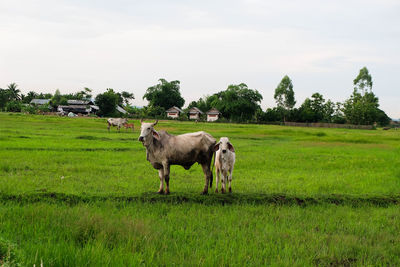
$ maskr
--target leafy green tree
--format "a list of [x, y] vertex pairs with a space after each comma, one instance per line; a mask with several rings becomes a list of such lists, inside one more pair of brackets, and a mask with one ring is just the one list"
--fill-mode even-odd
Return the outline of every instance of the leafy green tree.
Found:
[[306, 98], [300, 107], [299, 106], [298, 112], [300, 113], [299, 116], [298, 120], [302, 122], [316, 122], [315, 113], [312, 106], [312, 101], [310, 98]]
[[59, 90], [60, 89], [56, 89], [56, 90], [52, 98], [51, 99], [51, 105], [52, 107], [56, 107], [61, 104], [62, 96]]
[[229, 85], [227, 89], [211, 96], [207, 99], [206, 103], [209, 102], [211, 107], [215, 107], [222, 113], [223, 117], [229, 120], [242, 122], [256, 119], [256, 115], [257, 111], [261, 109], [260, 107], [260, 103], [263, 98], [261, 94], [257, 90], [249, 89], [247, 85], [243, 83], [237, 85]]
[[211, 96], [206, 96], [201, 98], [197, 101], [193, 101], [188, 105], [188, 109], [193, 108], [191, 107], [196, 107], [200, 109], [201, 111], [206, 112], [212, 108], [211, 103], [214, 100], [209, 97]]
[[155, 118], [159, 119], [167, 117], [166, 116], [165, 110], [163, 107], [157, 106], [146, 106], [148, 107], [143, 107], [141, 117], [148, 117]]
[[5, 110], [5, 108], [7, 104], [10, 100], [10, 98], [9, 91], [6, 89], [1, 89], [0, 87], [0, 110]]
[[89, 87], [84, 87], [84, 89], [78, 92], [74, 95], [74, 99], [83, 100], [89, 100], [92, 96], [92, 89], [88, 88]]
[[272, 108], [268, 108], [264, 113], [261, 120], [264, 122], [278, 122], [282, 121], [283, 117], [283, 113], [281, 109], [280, 111], [280, 108], [276, 107]]
[[149, 102], [149, 106], [156, 107], [161, 107], [166, 110], [172, 107], [172, 106], [176, 106], [181, 109], [185, 102], [185, 100], [181, 97], [180, 90], [180, 82], [176, 80], [169, 82], [164, 79], [159, 79], [159, 84], [149, 87], [143, 97], [145, 99]]
[[50, 99], [54, 96], [50, 93], [41, 93], [37, 95], [37, 99]]
[[382, 117], [382, 122], [386, 121], [383, 118], [387, 117], [386, 113], [384, 116], [379, 108], [379, 100], [372, 91], [372, 86], [373, 84], [371, 75], [369, 73], [368, 69], [365, 67], [360, 70], [360, 71], [357, 77], [353, 80], [354, 88], [353, 93], [350, 98], [345, 101], [343, 108], [343, 112], [348, 122], [354, 124], [362, 124], [371, 125], [379, 121], [377, 120]]
[[297, 121], [306, 122], [332, 122], [334, 111], [335, 113], [335, 104], [331, 100], [325, 101], [324, 97], [319, 93], [313, 93], [311, 99], [307, 97], [298, 110], [299, 114]]
[[296, 103], [294, 95], [293, 86], [291, 79], [290, 79], [286, 74], [275, 90], [274, 98], [276, 101], [278, 107], [282, 108], [285, 112], [283, 118], [285, 122], [286, 118], [286, 117], [289, 112], [294, 106]]
[[112, 116], [116, 115], [116, 108], [118, 103], [119, 97], [117, 93], [115, 93], [113, 89], [109, 88], [108, 87], [107, 91], [101, 94], [97, 95], [95, 99], [95, 103], [99, 106], [99, 112], [101, 116]]
[[311, 97], [311, 107], [315, 115], [314, 116], [314, 121], [319, 122], [323, 120], [325, 111], [325, 100], [321, 94], [319, 93], [313, 93]]
[[365, 93], [373, 91], [372, 90], [373, 83], [372, 81], [372, 77], [369, 73], [368, 69], [365, 67], [361, 68], [358, 75], [353, 81], [354, 86], [354, 90], [364, 95]]
[[325, 103], [323, 111], [323, 121], [331, 123], [333, 118], [333, 114], [335, 113], [335, 103], [330, 100], [329, 100]]
[[343, 104], [340, 102], [336, 102], [335, 109], [334, 107], [334, 112], [332, 116], [332, 122], [335, 123], [343, 124], [346, 123], [346, 119], [344, 115], [342, 109], [343, 111]]
[[122, 91], [121, 95], [126, 106], [129, 105], [130, 100], [136, 99], [135, 98], [133, 93], [130, 93], [126, 91]]

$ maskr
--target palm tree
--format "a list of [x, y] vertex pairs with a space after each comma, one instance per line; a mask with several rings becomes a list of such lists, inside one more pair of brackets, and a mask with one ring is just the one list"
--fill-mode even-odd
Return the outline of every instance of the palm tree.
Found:
[[25, 97], [23, 101], [25, 103], [30, 103], [32, 99], [35, 99], [38, 95], [37, 93], [33, 91], [29, 91]]
[[10, 98], [13, 100], [20, 100], [20, 91], [17, 87], [19, 86], [15, 83], [12, 83], [8, 85], [7, 89], [9, 92]]

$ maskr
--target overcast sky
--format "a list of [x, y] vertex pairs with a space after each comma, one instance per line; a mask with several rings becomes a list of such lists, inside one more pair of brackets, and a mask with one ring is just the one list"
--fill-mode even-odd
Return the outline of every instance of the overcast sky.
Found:
[[319, 92], [327, 99], [341, 102], [350, 96], [353, 86], [352, 81], [364, 65], [369, 69], [374, 83], [373, 90], [380, 100], [381, 108], [394, 118], [400, 118], [400, 89], [397, 80], [400, 73], [400, 0], [348, 0], [344, 1], [290, 0], [272, 1], [252, 0], [152, 1], [116, 0], [112, 1], [58, 0], [0, 0], [0, 88], [16, 81], [23, 93], [33, 90], [39, 92], [54, 92], [58, 87], [62, 93], [76, 92], [84, 87], [92, 88], [96, 94], [111, 88], [133, 92], [136, 98], [132, 104], [140, 106], [148, 104], [142, 98], [147, 88], [157, 83], [159, 78], [181, 81], [181, 92], [186, 101], [185, 105], [203, 96], [223, 90], [230, 84], [246, 83], [250, 88], [258, 90], [263, 96], [262, 109], [275, 106], [273, 95], [276, 87], [284, 75], [288, 75], [293, 82], [297, 106], [314, 92]]

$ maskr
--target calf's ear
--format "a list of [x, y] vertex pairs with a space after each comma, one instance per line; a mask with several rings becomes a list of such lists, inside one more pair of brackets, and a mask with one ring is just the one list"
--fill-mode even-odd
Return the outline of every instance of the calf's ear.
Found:
[[214, 150], [215, 152], [219, 150], [220, 143], [218, 143], [214, 146]]
[[158, 140], [160, 140], [160, 137], [157, 131], [153, 130], [152, 132], [152, 136]]
[[235, 152], [235, 150], [232, 144], [230, 143], [228, 143], [228, 147], [231, 152]]

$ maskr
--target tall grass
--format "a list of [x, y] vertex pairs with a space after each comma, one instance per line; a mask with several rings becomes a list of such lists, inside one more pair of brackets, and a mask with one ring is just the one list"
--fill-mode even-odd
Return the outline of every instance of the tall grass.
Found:
[[394, 266], [400, 264], [399, 230], [400, 174], [400, 131], [305, 128], [259, 125], [222, 124], [163, 121], [156, 127], [177, 134], [201, 130], [207, 131], [217, 138], [228, 136], [235, 147], [237, 160], [232, 184], [233, 194], [222, 195], [211, 192], [207, 197], [199, 195], [205, 181], [200, 166], [194, 166], [187, 171], [177, 165], [172, 167], [170, 184], [172, 193], [168, 196], [155, 195], [159, 182], [157, 173], [146, 160], [145, 149], [137, 140], [138, 132], [107, 130], [105, 119], [68, 118], [0, 113], [0, 265], [40, 266], [42, 260], [44, 266], [136, 266], [141, 265], [222, 266], [263, 265], [286, 266], [332, 266], [369, 265]]

